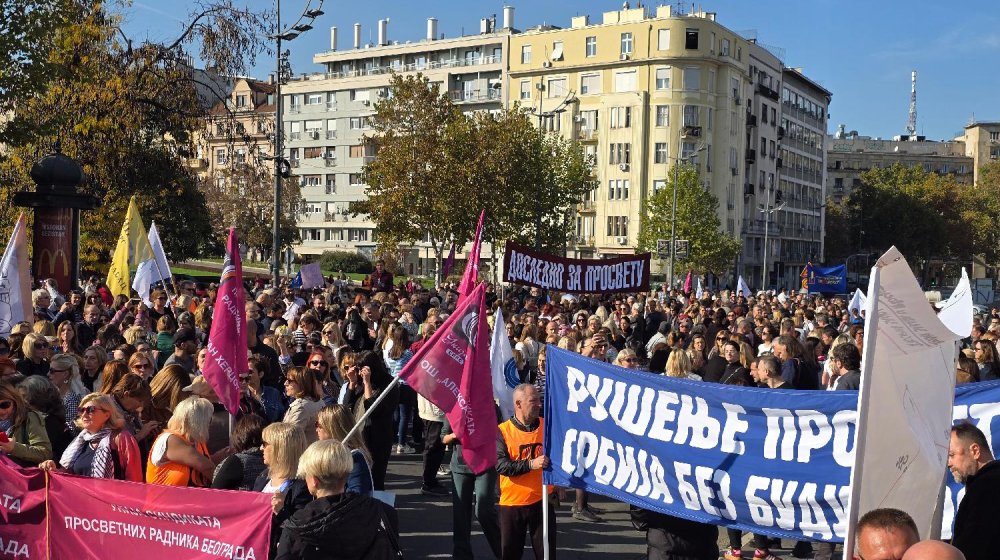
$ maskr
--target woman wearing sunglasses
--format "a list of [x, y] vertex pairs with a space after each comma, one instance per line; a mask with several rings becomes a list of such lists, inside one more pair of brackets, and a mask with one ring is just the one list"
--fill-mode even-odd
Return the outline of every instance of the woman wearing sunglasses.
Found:
[[127, 430], [123, 429], [124, 419], [109, 396], [98, 393], [92, 393], [85, 396], [77, 409], [79, 415], [75, 423], [81, 431], [63, 453], [58, 463], [50, 459], [39, 464], [39, 468], [48, 471], [56, 470], [94, 478], [109, 478], [139, 482], [143, 481], [142, 463], [138, 445], [135, 439]]
[[34, 375], [47, 375], [49, 368], [48, 358], [49, 344], [44, 336], [36, 333], [28, 333], [24, 338], [21, 346], [24, 358], [17, 362], [17, 371], [27, 377]]
[[30, 467], [52, 458], [52, 448], [42, 416], [29, 408], [18, 389], [10, 383], [0, 382], [0, 426], [5, 436], [0, 442], [0, 452], [21, 466]]

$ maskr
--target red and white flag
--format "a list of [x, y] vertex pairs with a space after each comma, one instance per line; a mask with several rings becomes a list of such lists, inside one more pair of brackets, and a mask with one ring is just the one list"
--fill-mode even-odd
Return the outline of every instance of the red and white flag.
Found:
[[485, 298], [485, 283], [481, 284], [459, 302], [457, 308], [405, 366], [399, 375], [412, 388], [444, 411], [462, 447], [462, 457], [474, 473], [481, 473], [496, 464], [496, 443], [498, 432], [490, 364], [489, 329], [486, 319]]
[[206, 362], [203, 371], [206, 381], [213, 387], [221, 402], [232, 415], [237, 414], [239, 407], [239, 375], [248, 369], [247, 357], [245, 307], [245, 293], [239, 248], [236, 230], [232, 228], [229, 234], [226, 254], [214, 308], [212, 325], [207, 348]]

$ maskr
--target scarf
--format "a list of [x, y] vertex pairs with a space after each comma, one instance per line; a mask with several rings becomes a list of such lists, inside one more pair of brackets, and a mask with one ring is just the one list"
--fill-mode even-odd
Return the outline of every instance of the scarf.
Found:
[[93, 440], [99, 440], [92, 463], [90, 477], [95, 478], [114, 478], [114, 467], [111, 456], [111, 442], [113, 429], [105, 428], [93, 434], [83, 430], [71, 443], [64, 452], [60, 460], [60, 464], [63, 468], [70, 469], [77, 458]]

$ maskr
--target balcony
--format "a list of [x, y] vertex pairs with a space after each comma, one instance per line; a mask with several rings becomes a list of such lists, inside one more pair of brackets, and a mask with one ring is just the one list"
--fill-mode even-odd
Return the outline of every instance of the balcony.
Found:
[[326, 139], [330, 140], [331, 139], [336, 139], [337, 137], [337, 131], [335, 130], [327, 130], [326, 133]]
[[582, 141], [597, 141], [599, 137], [597, 128], [591, 128], [579, 127], [576, 131], [575, 136], [577, 140]]
[[[765, 221], [762, 219], [745, 221], [744, 228], [745, 233], [753, 235], [765, 235]], [[774, 236], [778, 237], [782, 235], [782, 230], [781, 226], [773, 221], [768, 224], [766, 235], [770, 236]]]
[[577, 205], [577, 210], [581, 213], [592, 213], [596, 211], [595, 202], [591, 200], [585, 200]]
[[576, 245], [579, 247], [595, 247], [595, 238], [592, 234], [591, 236], [576, 236]]
[[747, 197], [754, 196], [755, 194], [755, 187], [753, 184], [747, 183], [744, 186], [744, 196]]
[[432, 61], [415, 62], [407, 64], [393, 64], [346, 70], [335, 72], [303, 74], [291, 77], [289, 81], [308, 81], [330, 79], [351, 78], [382, 75], [403, 72], [415, 72], [424, 71], [431, 69], [468, 67], [501, 64], [501, 57], [491, 55], [475, 57], [468, 59], [452, 59]]
[[333, 157], [324, 157], [324, 163], [325, 167], [335, 167], [337, 164], [337, 158]]
[[746, 151], [746, 158], [745, 158], [747, 163], [751, 164], [755, 163], [756, 159], [756, 150], [751, 148]]
[[498, 88], [489, 87], [484, 90], [477, 89], [475, 90], [453, 90], [449, 91], [449, 96], [455, 103], [474, 102], [482, 102], [499, 101], [501, 96]]
[[757, 92], [764, 96], [776, 101], [780, 101], [780, 96], [779, 92], [770, 88], [763, 83], [757, 83]]
[[687, 138], [700, 138], [702, 130], [700, 126], [685, 126], [682, 130], [682, 137]]

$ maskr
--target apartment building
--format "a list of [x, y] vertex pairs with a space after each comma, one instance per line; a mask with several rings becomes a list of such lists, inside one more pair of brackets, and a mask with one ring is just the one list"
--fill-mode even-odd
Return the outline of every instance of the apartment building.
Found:
[[991, 161], [1000, 159], [1000, 121], [973, 121], [964, 128], [964, 134], [955, 139], [962, 141], [965, 147], [965, 154], [973, 159], [974, 183], [978, 183], [981, 168]]
[[[225, 101], [216, 103], [210, 111], [204, 128], [195, 140], [195, 152], [189, 163], [201, 179], [210, 178], [218, 187], [223, 187], [238, 168], [250, 164], [259, 165], [259, 156], [273, 154], [273, 138], [275, 106], [273, 97], [275, 92], [274, 84], [248, 78], [241, 78], [236, 80]], [[270, 170], [270, 164], [262, 165]]]
[[749, 42], [717, 22], [712, 12], [676, 13], [671, 6], [660, 6], [651, 13], [644, 7], [605, 12], [600, 22], [592, 22], [588, 16], [573, 17], [569, 29], [541, 26], [512, 36], [506, 88], [512, 101], [546, 115], [570, 97], [566, 111], [545, 116], [541, 126], [579, 140], [593, 160], [599, 185], [578, 210], [573, 254], [584, 257], [634, 252], [643, 205], [648, 195], [666, 186], [670, 171], [682, 159], [698, 166], [705, 187], [720, 200], [719, 215], [723, 229], [735, 235], [743, 227], [741, 187], [745, 171], [739, 159], [746, 149], [744, 93], [749, 86]]
[[890, 140], [861, 136], [855, 131], [846, 131], [844, 125], [840, 125], [835, 135], [827, 137], [827, 196], [835, 202], [841, 202], [861, 185], [861, 175], [872, 168], [886, 168], [898, 163], [906, 167], [919, 166], [925, 170], [943, 175], [953, 175], [960, 183], [972, 185], [974, 180], [974, 157], [965, 155], [966, 143], [960, 140], [946, 141], [930, 141], [921, 136], [911, 139], [898, 136]]
[[[393, 74], [421, 73], [449, 95], [458, 106], [467, 111], [499, 110], [503, 107], [504, 85], [502, 78], [510, 36], [513, 32], [513, 8], [505, 8], [501, 28], [494, 17], [481, 19], [478, 34], [448, 38], [438, 32], [438, 20], [428, 19], [425, 39], [417, 41], [390, 41], [388, 34], [388, 19], [378, 21], [378, 43], [363, 44], [361, 24], [354, 24], [352, 49], [338, 51], [337, 28], [331, 28], [330, 50], [314, 56], [313, 61], [323, 67], [323, 72], [298, 75], [282, 86], [284, 152], [301, 184], [304, 203], [298, 222], [302, 241], [294, 250], [299, 254], [318, 254], [328, 250], [356, 250], [371, 257], [376, 246], [373, 222], [363, 216], [353, 217], [348, 210], [350, 203], [365, 198], [362, 168], [375, 155], [362, 139], [370, 132], [368, 121], [378, 100], [389, 94], [388, 86]], [[431, 275], [434, 271], [434, 255], [427, 242], [400, 249], [401, 273]]]

